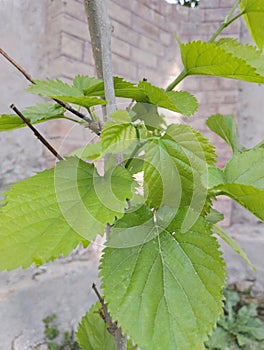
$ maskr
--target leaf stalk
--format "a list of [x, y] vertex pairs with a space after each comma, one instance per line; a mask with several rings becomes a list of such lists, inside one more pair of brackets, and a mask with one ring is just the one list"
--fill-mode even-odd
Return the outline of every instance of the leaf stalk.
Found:
[[174, 89], [184, 78], [188, 76], [188, 74], [186, 70], [184, 69], [177, 77], [172, 83], [170, 83], [166, 89], [166, 91], [170, 91]]
[[242, 0], [237, 0], [226, 17], [224, 21], [214, 34], [212, 35], [208, 42], [214, 42], [215, 40], [223, 30], [236, 20], [243, 15], [243, 11], [239, 13], [239, 14], [232, 18], [231, 18], [239, 5], [241, 1]]

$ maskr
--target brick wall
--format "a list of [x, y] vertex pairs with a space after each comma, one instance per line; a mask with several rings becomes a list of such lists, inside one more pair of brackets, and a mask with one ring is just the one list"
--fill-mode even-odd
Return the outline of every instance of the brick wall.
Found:
[[[168, 4], [161, 0], [134, 0], [130, 1], [116, 0], [108, 0], [108, 9], [113, 27], [112, 49], [114, 74], [119, 75], [135, 82], [144, 78], [159, 86], [164, 87], [180, 73], [181, 67], [179, 52], [174, 36], [176, 32], [182, 42], [193, 40], [208, 40], [210, 36], [219, 26], [233, 4], [233, 0], [202, 0], [200, 5], [196, 10]], [[48, 33], [47, 42], [48, 70], [47, 75], [51, 78], [62, 78], [66, 81], [70, 81], [76, 74], [95, 75], [94, 63], [83, 2], [78, 0], [49, 0], [47, 22]], [[217, 146], [217, 153], [219, 154], [218, 165], [223, 167], [231, 152], [221, 139], [209, 132], [204, 124], [206, 119], [210, 114], [219, 113], [237, 115], [238, 85], [236, 81], [220, 79], [209, 77], [189, 77], [178, 87], [188, 90], [196, 96], [200, 104], [199, 110], [189, 121], [191, 125], [205, 133]], [[47, 135], [58, 147], [62, 147], [62, 153], [79, 146], [84, 140], [80, 141], [80, 132], [78, 128], [72, 128], [72, 124], [65, 122], [59, 123], [55, 122], [49, 124], [46, 131]], [[230, 225], [231, 201], [223, 197], [215, 206], [226, 214], [224, 226]], [[240, 28], [239, 22], [235, 22], [224, 32], [225, 36], [231, 35], [238, 36]], [[86, 129], [84, 138], [87, 142], [92, 136]], [[55, 161], [47, 155], [49, 164]], [[169, 116], [171, 120], [177, 116]]]

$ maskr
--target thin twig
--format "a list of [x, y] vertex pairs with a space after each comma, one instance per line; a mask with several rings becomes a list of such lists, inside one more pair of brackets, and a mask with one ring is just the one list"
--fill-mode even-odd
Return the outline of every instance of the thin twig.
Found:
[[116, 323], [112, 321], [112, 319], [109, 313], [106, 305], [104, 302], [104, 300], [100, 294], [94, 282], [92, 285], [92, 288], [97, 296], [101, 304], [103, 313], [105, 323], [107, 324], [109, 333], [115, 337], [117, 330], [119, 329]]
[[[100, 126], [86, 115], [73, 108], [68, 104], [58, 99], [54, 98], [52, 98], [54, 101], [63, 107], [67, 110], [71, 112], [71, 113], [84, 120], [88, 123], [88, 127], [94, 132], [98, 135], [100, 135], [101, 129], [100, 131]], [[32, 78], [30, 74], [29, 75], [23, 67], [22, 67], [12, 58], [2, 49], [0, 47], [0, 54], [5, 58], [18, 70], [19, 70], [26, 79], [33, 84], [36, 84]]]
[[25, 78], [33, 84], [35, 84], [35, 83], [31, 77], [18, 63], [7, 54], [4, 50], [0, 48], [0, 52], [9, 62], [25, 76]]
[[14, 104], [11, 104], [10, 107], [26, 124], [33, 132], [35, 135], [44, 145], [58, 160], [62, 160], [64, 159], [48, 142], [38, 131], [37, 129], [33, 127], [33, 126], [26, 118], [17, 108]]

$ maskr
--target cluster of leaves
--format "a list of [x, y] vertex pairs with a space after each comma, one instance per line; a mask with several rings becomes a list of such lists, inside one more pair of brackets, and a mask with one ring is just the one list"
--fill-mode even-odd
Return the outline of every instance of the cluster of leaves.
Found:
[[[259, 48], [241, 44], [231, 39], [207, 42], [196, 41], [180, 45], [184, 70], [166, 90], [159, 88], [144, 80], [134, 84], [118, 77], [114, 78], [115, 96], [134, 100], [132, 108], [112, 114], [102, 128], [99, 142], [76, 151], [74, 155], [58, 163], [56, 167], [38, 174], [15, 185], [7, 192], [0, 215], [0, 270], [29, 267], [32, 263], [41, 264], [56, 258], [61, 254], [67, 255], [81, 242], [85, 247], [98, 235], [104, 235], [106, 225], [111, 227], [101, 261], [100, 270], [104, 298], [111, 316], [131, 339], [130, 347], [136, 344], [142, 349], [201, 349], [221, 312], [226, 270], [214, 232], [221, 237], [247, 261], [246, 255], [235, 241], [222, 229], [216, 225], [223, 216], [212, 209], [212, 200], [223, 194], [235, 200], [259, 218], [264, 220], [264, 183], [263, 170], [264, 148], [262, 143], [248, 150], [240, 144], [237, 136], [235, 119], [231, 116], [214, 115], [208, 118], [207, 126], [226, 141], [233, 151], [233, 155], [223, 170], [215, 166], [216, 155], [213, 145], [198, 131], [185, 124], [174, 124], [167, 126], [158, 108], [164, 108], [188, 117], [194, 114], [198, 106], [196, 98], [186, 91], [171, 91], [182, 79], [192, 75], [204, 75], [235, 79], [264, 84], [264, 57], [262, 53], [264, 32], [263, 27], [256, 29], [260, 17], [264, 21], [264, 1], [248, 0], [240, 3], [240, 16], [244, 15]], [[59, 80], [36, 81], [29, 88], [30, 92], [85, 108], [93, 122], [100, 124], [93, 106], [107, 103], [100, 96], [104, 96], [104, 81], [86, 76], [76, 76], [71, 86]], [[103, 320], [98, 316], [98, 304], [90, 310], [79, 327], [78, 340], [84, 350], [96, 348], [111, 349], [113, 342], [107, 334]], [[25, 109], [24, 114], [32, 124], [58, 118], [65, 118], [65, 108], [45, 103]], [[5, 131], [25, 126], [16, 115], [1, 115], [0, 120], [0, 130]], [[104, 175], [98, 174], [95, 161], [108, 155]], [[115, 164], [114, 155], [121, 153], [123, 157], [122, 166]], [[143, 174], [143, 187], [136, 180], [135, 174]]]
[[264, 348], [264, 324], [257, 316], [257, 305], [251, 302], [249, 305], [241, 305], [239, 296], [236, 291], [226, 290], [225, 293], [225, 299], [224, 308], [225, 314], [221, 316], [217, 323], [217, 325], [212, 334], [209, 341], [207, 343], [205, 347], [211, 350], [234, 350], [238, 349], [251, 350], [260, 350]]
[[58, 342], [58, 337], [60, 336], [60, 332], [58, 328], [56, 320], [57, 318], [56, 314], [53, 314], [43, 319], [43, 322], [45, 326], [44, 335], [45, 333], [46, 343], [48, 346], [48, 350], [80, 350], [80, 348], [78, 344], [75, 339], [73, 330], [72, 332], [67, 331], [63, 333], [63, 336], [60, 342]]

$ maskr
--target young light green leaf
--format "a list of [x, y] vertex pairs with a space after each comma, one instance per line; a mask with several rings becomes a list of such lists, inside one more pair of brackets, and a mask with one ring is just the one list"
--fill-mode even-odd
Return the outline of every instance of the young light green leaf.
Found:
[[224, 170], [225, 179], [227, 183], [233, 182], [246, 185], [250, 185], [258, 188], [264, 190], [264, 148], [258, 148], [256, 149], [252, 149], [239, 154], [233, 156], [227, 164]]
[[96, 160], [100, 159], [103, 155], [101, 142], [98, 142], [94, 144], [88, 144], [87, 146], [80, 148], [76, 150], [69, 155], [73, 156], [76, 156], [81, 159], [84, 160]]
[[198, 105], [196, 98], [187, 92], [179, 91], [181, 92], [172, 91], [168, 92], [149, 83], [150, 82], [142, 81], [137, 86], [144, 92], [148, 99], [148, 102], [157, 106], [165, 108], [182, 114], [188, 116], [194, 114], [197, 109]]
[[[33, 124], [40, 122], [43, 122], [50, 119], [63, 118], [65, 110], [64, 108], [56, 104], [43, 103], [39, 103], [34, 106], [29, 107], [25, 108], [22, 112], [25, 117]], [[0, 115], [0, 131], [6, 131], [15, 129], [26, 126], [26, 125], [21, 118], [14, 114], [9, 115], [5, 114]]]
[[163, 138], [177, 142], [184, 149], [186, 154], [191, 153], [195, 153], [197, 157], [203, 161], [205, 160], [207, 164], [212, 165], [216, 163], [216, 157], [215, 148], [205, 136], [198, 131], [187, 125], [181, 124], [171, 124], [167, 129], [166, 133]]
[[0, 211], [0, 270], [11, 270], [20, 267], [25, 268], [29, 266], [33, 263], [39, 265], [56, 258], [62, 254], [66, 256], [82, 241], [86, 246], [88, 242], [81, 237], [67, 222], [63, 216], [58, 205], [54, 185], [54, 169], [50, 169], [18, 183], [11, 188], [6, 194], [5, 204]]
[[63, 81], [56, 79], [58, 80], [35, 80], [34, 83], [36, 84], [31, 84], [28, 89], [29, 92], [36, 94], [42, 97], [63, 96], [67, 96], [78, 97], [83, 96], [83, 93], [79, 89], [74, 86], [72, 87], [66, 83], [62, 82]]
[[97, 85], [102, 82], [102, 80], [97, 78], [86, 76], [76, 75], [73, 81], [73, 86], [82, 92], [87, 89]]
[[192, 75], [201, 75], [216, 76], [264, 84], [264, 76], [257, 73], [255, 67], [251, 66], [247, 61], [239, 57], [237, 57], [222, 48], [217, 46], [217, 43], [210, 43], [198, 41], [195, 41], [180, 45], [182, 58], [185, 69], [185, 76]]
[[144, 103], [138, 102], [133, 106], [132, 111], [134, 114], [132, 120], [135, 121], [139, 119], [140, 120], [144, 121], [144, 123], [147, 129], [151, 130], [155, 130], [156, 129], [161, 130], [166, 124], [165, 120], [164, 119], [158, 112], [157, 106], [148, 103]]
[[[129, 334], [142, 350], [154, 349], [159, 350], [164, 349], [169, 350], [182, 349], [180, 350], [202, 349], [208, 333], [212, 328], [222, 311], [222, 289], [225, 283], [225, 269], [217, 241], [211, 234], [209, 225], [200, 217], [187, 233], [182, 234], [179, 229], [182, 225], [182, 216], [180, 212], [165, 231], [161, 232], [158, 236], [144, 244], [125, 248], [105, 248], [100, 268], [105, 299], [112, 318], [117, 321], [123, 332]], [[122, 220], [123, 226], [129, 228], [130, 223], [126, 221], [126, 214]], [[136, 225], [140, 226], [139, 220]], [[153, 228], [157, 225], [153, 223]]]
[[43, 103], [39, 103], [34, 106], [28, 107], [24, 109], [22, 113], [26, 118], [30, 120], [31, 123], [36, 123], [36, 122], [44, 119], [45, 120], [64, 117], [64, 114], [66, 110], [61, 106], [57, 104]]
[[194, 205], [193, 209], [200, 213], [205, 203], [207, 194], [207, 170], [208, 164], [213, 164], [215, 156], [214, 147], [197, 131], [186, 125], [171, 125], [164, 136], [158, 139], [154, 139], [146, 148], [144, 171], [144, 182], [148, 205], [156, 208], [162, 205], [177, 207], [180, 205]]
[[142, 171], [143, 171], [144, 163], [144, 157], [140, 156], [135, 157], [131, 158], [130, 159], [128, 155], [128, 158], [126, 158], [126, 166], [125, 166], [129, 171], [132, 174], [136, 174]]
[[[192, 175], [192, 170], [189, 171], [177, 164], [172, 157], [173, 152], [178, 145], [172, 144], [168, 152], [168, 149], [162, 140], [154, 140], [147, 145], [145, 150], [144, 171], [144, 191], [147, 204], [151, 207], [158, 208], [162, 205], [165, 205], [175, 207], [179, 207], [182, 194], [187, 195], [184, 191], [185, 186], [187, 188], [191, 187]], [[175, 160], [177, 160], [184, 157], [183, 163], [188, 161], [181, 152], [180, 153]]]
[[196, 98], [188, 92], [184, 91], [166, 91], [166, 93], [170, 101], [179, 109], [180, 113], [187, 117], [189, 117], [195, 113], [198, 109], [198, 103]]
[[239, 203], [239, 204], [243, 206], [253, 214], [262, 220], [264, 220], [264, 190], [248, 185], [241, 184], [232, 182], [234, 183], [226, 183], [218, 186], [214, 189], [222, 192], [220, 193], [228, 196]]
[[262, 0], [242, 0], [240, 4], [240, 7], [241, 11], [244, 15], [244, 19], [247, 25], [253, 39], [261, 51], [264, 47], [264, 25], [263, 27], [264, 19], [264, 4]]
[[[264, 220], [264, 175], [263, 171], [264, 163], [264, 148], [253, 148], [253, 149], [234, 155], [227, 164], [221, 176], [215, 177], [213, 182], [211, 172], [211, 182], [209, 179], [209, 183], [214, 190], [218, 190], [235, 200], [259, 218]], [[219, 170], [214, 170], [213, 174], [217, 173], [219, 176]]]
[[[198, 106], [196, 98], [187, 92], [167, 92], [153, 85], [148, 82], [144, 81], [139, 82], [138, 86], [130, 82], [126, 81], [122, 78], [114, 77], [114, 83], [115, 95], [118, 97], [129, 98], [138, 102], [149, 103], [180, 113], [187, 116], [194, 114]], [[103, 82], [84, 90], [84, 94], [88, 96], [100, 96], [104, 95], [104, 86]]]
[[101, 136], [102, 146], [102, 151], [105, 153], [117, 153], [121, 152], [125, 150], [131, 146], [137, 144], [137, 135], [135, 126], [131, 122], [127, 123], [128, 122], [122, 123], [113, 122], [107, 121], [102, 130]]
[[57, 200], [61, 211], [68, 223], [78, 231], [80, 235], [90, 240], [95, 238], [97, 234], [103, 234], [107, 223], [113, 224], [116, 219], [122, 217], [127, 206], [127, 199], [133, 198], [133, 190], [134, 182], [129, 172], [120, 166], [116, 166], [106, 172], [104, 176], [99, 176], [94, 166], [84, 162], [76, 158], [71, 158], [64, 164], [59, 163], [55, 170], [55, 178], [54, 178]]
[[217, 225], [213, 225], [213, 232], [216, 234], [226, 243], [237, 253], [250, 265], [253, 270], [257, 270], [256, 269], [251, 262], [247, 256], [246, 252], [242, 249], [238, 242], [231, 237], [228, 232], [221, 227]]
[[116, 112], [112, 113], [109, 117], [111, 120], [119, 123], [123, 123], [123, 122], [127, 123], [131, 122], [131, 119], [128, 112], [125, 110], [117, 110]]
[[97, 349], [104, 350], [115, 350], [115, 344], [114, 337], [108, 332], [106, 324], [102, 318], [100, 314], [101, 305], [98, 301], [95, 305], [93, 305], [83, 318], [78, 326], [78, 329], [76, 334], [77, 340], [82, 350], [93, 350]]
[[5, 206], [1, 207], [0, 220], [0, 270], [7, 269], [14, 269], [20, 266], [24, 268], [29, 266], [33, 263], [40, 264], [56, 258], [61, 254], [68, 255], [80, 242], [96, 238], [96, 234], [103, 234], [106, 223], [113, 223], [115, 219], [124, 215], [124, 209], [127, 205], [126, 198], [132, 198], [132, 189], [133, 179], [126, 169], [117, 166], [102, 177], [98, 175], [93, 165], [71, 157], [69, 160], [60, 162], [55, 168], [42, 172], [15, 185], [6, 194]]
[[[79, 323], [76, 335], [78, 343], [82, 350], [116, 350], [116, 345], [113, 336], [109, 332], [106, 324], [100, 315], [101, 305], [98, 301], [95, 305], [94, 304], [82, 319], [80, 324]], [[133, 346], [132, 340], [128, 339], [127, 344], [127, 350], [138, 350], [137, 346]]]
[[238, 139], [236, 122], [233, 116], [229, 115], [224, 115], [216, 114], [211, 116], [207, 119], [206, 124], [209, 128], [219, 136], [226, 141], [226, 143], [230, 146], [234, 153], [241, 152], [246, 149], [245, 148], [245, 147], [241, 145]]
[[132, 83], [127, 81], [122, 78], [118, 77], [114, 77], [114, 83], [115, 93], [117, 97], [129, 98], [136, 101], [146, 101], [146, 99], [145, 95], [141, 89], [139, 89], [139, 87]]
[[[126, 81], [122, 78], [118, 77], [114, 77], [114, 86], [116, 98], [117, 97], [129, 98], [138, 101], [145, 101], [146, 97], [144, 93], [134, 84], [130, 82]], [[103, 96], [104, 94], [104, 83], [102, 82], [98, 84], [90, 87], [90, 88], [84, 90], [84, 94], [87, 96]]]
[[209, 213], [206, 215], [206, 219], [209, 223], [214, 224], [218, 223], [218, 222], [223, 220], [224, 219], [224, 215], [220, 212], [213, 208], [211, 208]]
[[257, 73], [263, 76], [264, 74], [264, 56], [261, 51], [262, 50], [258, 50], [255, 46], [253, 46], [246, 44], [240, 44], [236, 39], [230, 38], [225, 38], [221, 39], [217, 42], [216, 43], [218, 47], [222, 47], [225, 51], [229, 52], [235, 56], [244, 60], [248, 63], [253, 67], [255, 68]]
[[213, 166], [209, 166], [208, 169], [208, 189], [212, 189], [212, 188], [217, 186], [217, 185], [225, 183], [225, 179], [224, 174], [222, 169]]
[[9, 115], [7, 114], [4, 114], [0, 115], [0, 132], [5, 131], [7, 131], [19, 128], [26, 126], [26, 125], [21, 118], [14, 114]]
[[85, 96], [77, 97], [67, 96], [63, 96], [59, 95], [61, 96], [50, 96], [50, 97], [61, 100], [62, 101], [72, 103], [76, 105], [81, 106], [87, 108], [98, 105], [104, 105], [107, 103], [106, 100], [101, 99], [96, 97], [91, 97]]

